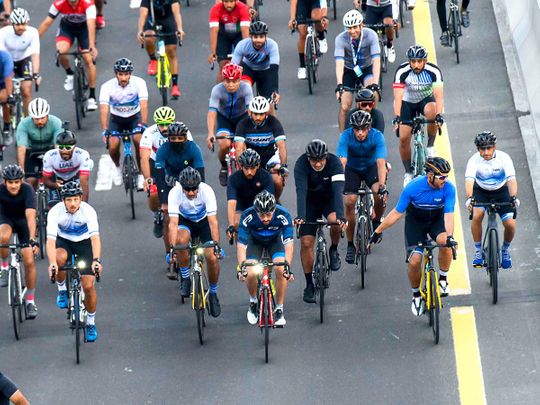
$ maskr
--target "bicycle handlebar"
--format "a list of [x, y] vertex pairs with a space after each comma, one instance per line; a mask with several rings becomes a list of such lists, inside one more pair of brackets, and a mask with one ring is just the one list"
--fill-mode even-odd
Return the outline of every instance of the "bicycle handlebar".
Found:
[[[183, 41], [179, 38], [177, 33], [158, 33], [154, 34], [143, 34], [142, 38], [150, 38], [154, 37], [159, 39], [160, 38], [169, 37], [173, 36], [178, 37], [177, 44], [178, 42], [178, 46], [182, 46], [183, 45]], [[144, 48], [144, 43], [142, 43], [140, 48]]]
[[432, 251], [436, 249], [437, 248], [449, 248], [452, 250], [452, 254], [453, 260], [456, 260], [457, 256], [456, 248], [457, 244], [457, 242], [454, 243], [449, 245], [449, 244], [426, 243], [420, 242], [415, 246], [421, 248], [425, 250]]
[[[70, 264], [72, 265], [66, 265], [58, 267], [60, 268], [54, 267], [53, 267], [52, 271], [52, 275], [50, 279], [51, 280], [51, 284], [54, 284], [56, 281], [56, 272], [63, 271], [71, 271], [80, 270], [78, 266], [76, 265]], [[97, 282], [100, 282], [101, 277], [100, 273], [96, 272], [95, 269], [92, 269]]]
[[[497, 211], [499, 207], [511, 206], [513, 209], [513, 219], [516, 219], [517, 215], [517, 212], [515, 203], [511, 202], [491, 202], [485, 203], [475, 202], [473, 198], [471, 205], [473, 207], [486, 207], [495, 211]], [[469, 214], [469, 220], [472, 220], [473, 216], [473, 211], [471, 210]]]
[[290, 270], [290, 264], [286, 260], [279, 262], [270, 262], [266, 261], [248, 262], [250, 263], [243, 262], [240, 266], [243, 278], [247, 276], [247, 267], [256, 267], [258, 266], [267, 267], [271, 269], [274, 267], [284, 266], [283, 278], [290, 279], [293, 274]]
[[0, 248], [3, 248], [13, 250], [20, 248], [25, 248], [30, 247], [32, 246], [28, 243], [18, 243], [16, 244], [4, 244], [0, 245]]

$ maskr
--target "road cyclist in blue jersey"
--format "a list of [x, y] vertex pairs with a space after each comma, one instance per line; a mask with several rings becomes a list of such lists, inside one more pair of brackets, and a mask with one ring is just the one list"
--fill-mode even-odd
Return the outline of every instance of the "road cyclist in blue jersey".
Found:
[[421, 297], [420, 289], [421, 269], [423, 254], [423, 248], [416, 246], [430, 238], [438, 244], [448, 246], [440, 248], [438, 257], [439, 269], [439, 284], [441, 296], [448, 296], [449, 290], [447, 276], [452, 259], [452, 253], [451, 249], [457, 245], [453, 237], [454, 229], [454, 212], [456, 196], [455, 186], [448, 179], [448, 175], [451, 169], [450, 164], [443, 157], [428, 158], [425, 165], [426, 175], [419, 176], [408, 183], [402, 192], [395, 208], [388, 214], [384, 220], [374, 231], [370, 240], [371, 244], [380, 242], [384, 231], [392, 226], [406, 213], [405, 220], [405, 239], [407, 252], [408, 276], [413, 294], [411, 309], [415, 316], [421, 316], [425, 310], [425, 303]]

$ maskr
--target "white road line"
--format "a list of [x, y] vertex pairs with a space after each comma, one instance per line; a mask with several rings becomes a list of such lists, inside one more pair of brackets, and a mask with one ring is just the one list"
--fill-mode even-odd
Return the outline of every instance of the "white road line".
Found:
[[100, 158], [96, 184], [95, 191], [104, 191], [111, 190], [113, 183], [113, 175], [115, 168], [114, 163], [108, 154], [103, 154]]

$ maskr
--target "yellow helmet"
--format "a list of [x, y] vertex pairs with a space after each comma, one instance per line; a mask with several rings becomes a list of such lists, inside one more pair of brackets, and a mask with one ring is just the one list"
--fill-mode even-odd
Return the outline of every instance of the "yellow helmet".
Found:
[[153, 119], [156, 124], [159, 125], [169, 125], [175, 121], [175, 113], [173, 109], [167, 106], [162, 106], [155, 110], [155, 111], [153, 115]]

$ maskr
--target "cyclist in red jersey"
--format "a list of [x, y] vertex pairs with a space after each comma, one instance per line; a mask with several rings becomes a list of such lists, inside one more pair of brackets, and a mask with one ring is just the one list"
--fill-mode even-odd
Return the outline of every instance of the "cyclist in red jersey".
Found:
[[[79, 50], [91, 52], [82, 54], [88, 76], [89, 90], [89, 97], [87, 101], [87, 110], [92, 111], [97, 110], [97, 105], [95, 93], [96, 81], [96, 68], [93, 62], [98, 54], [95, 41], [96, 21], [96, 8], [93, 0], [55, 0], [51, 6], [47, 17], [43, 20], [38, 29], [41, 38], [52, 24], [57, 16], [61, 14], [62, 16], [59, 29], [56, 38], [56, 48], [59, 53], [68, 53], [76, 38], [77, 39]], [[74, 74], [67, 56], [60, 56], [59, 60], [66, 73], [66, 79], [64, 83], [64, 87], [66, 91], [72, 91]]]

